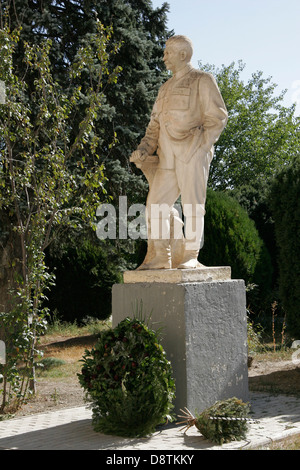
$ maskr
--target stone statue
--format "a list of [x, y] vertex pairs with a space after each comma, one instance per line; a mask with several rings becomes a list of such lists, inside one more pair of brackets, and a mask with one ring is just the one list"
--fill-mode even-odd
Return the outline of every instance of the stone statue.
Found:
[[[201, 267], [198, 261], [199, 250], [203, 245], [204, 220], [207, 183], [210, 164], [213, 157], [214, 146], [227, 122], [227, 113], [225, 105], [215, 80], [211, 74], [193, 68], [190, 62], [193, 52], [192, 42], [186, 37], [178, 35], [167, 40], [164, 55], [164, 62], [167, 69], [173, 72], [172, 77], [160, 88], [145, 135], [138, 147], [132, 154], [130, 159], [143, 171], [149, 182], [149, 190], [146, 207], [147, 211], [148, 247], [147, 255], [143, 263], [138, 269], [188, 269]], [[179, 216], [173, 206], [180, 196], [185, 223]]]

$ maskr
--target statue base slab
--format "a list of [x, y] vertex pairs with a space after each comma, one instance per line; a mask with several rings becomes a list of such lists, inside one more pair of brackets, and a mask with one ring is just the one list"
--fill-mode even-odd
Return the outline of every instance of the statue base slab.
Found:
[[178, 283], [201, 282], [223, 281], [231, 279], [231, 267], [203, 267], [193, 269], [170, 269], [126, 271], [123, 275], [124, 284], [133, 283], [151, 283], [155, 282], [162, 283]]

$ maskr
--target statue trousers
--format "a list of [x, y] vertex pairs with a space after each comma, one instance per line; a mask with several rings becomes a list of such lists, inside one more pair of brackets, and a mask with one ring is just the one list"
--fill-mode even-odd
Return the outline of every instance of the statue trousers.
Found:
[[[203, 244], [205, 206], [207, 185], [211, 155], [209, 153], [200, 157], [196, 153], [188, 163], [174, 158], [174, 169], [166, 169], [158, 167], [149, 191], [147, 202], [148, 237], [152, 239], [165, 239], [170, 238], [170, 216], [173, 206], [181, 195], [181, 204], [185, 222], [185, 237], [190, 243], [190, 249], [199, 249]], [[178, 227], [174, 229], [175, 236], [180, 237], [180, 231], [182, 234], [182, 224], [178, 224]]]

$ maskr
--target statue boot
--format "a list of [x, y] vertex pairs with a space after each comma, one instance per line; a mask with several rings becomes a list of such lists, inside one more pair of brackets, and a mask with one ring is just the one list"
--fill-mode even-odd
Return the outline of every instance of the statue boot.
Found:
[[183, 257], [180, 264], [178, 265], [178, 269], [193, 269], [201, 267], [201, 265], [198, 261], [198, 257], [200, 248], [203, 244], [204, 215], [199, 215], [201, 216], [187, 218], [186, 223], [186, 238]]
[[171, 269], [172, 265], [171, 253], [170, 240], [155, 240], [154, 242], [155, 256], [148, 262], [140, 266], [139, 270], [144, 270], [165, 269]]
[[185, 250], [183, 258], [181, 262], [178, 267], [178, 269], [192, 269], [196, 268], [200, 266], [198, 260], [199, 250]]

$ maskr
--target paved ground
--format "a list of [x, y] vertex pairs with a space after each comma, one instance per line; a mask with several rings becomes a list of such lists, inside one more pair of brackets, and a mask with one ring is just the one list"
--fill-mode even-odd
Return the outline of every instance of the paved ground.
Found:
[[259, 421], [250, 425], [246, 441], [234, 442], [220, 446], [214, 445], [208, 441], [193, 427], [185, 434], [180, 430], [181, 426], [171, 425], [164, 427], [149, 438], [133, 439], [109, 436], [94, 432], [91, 422], [91, 411], [84, 407], [79, 407], [7, 420], [0, 422], [0, 450], [87, 450], [128, 451], [151, 450], [155, 458], [155, 451], [173, 451], [188, 452], [202, 450], [236, 450], [256, 448], [260, 446], [265, 446], [271, 442], [295, 434], [300, 434], [300, 398], [251, 393], [250, 398], [252, 417]]

